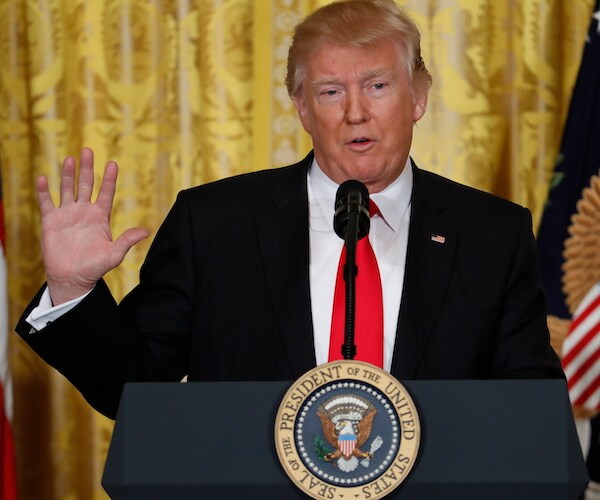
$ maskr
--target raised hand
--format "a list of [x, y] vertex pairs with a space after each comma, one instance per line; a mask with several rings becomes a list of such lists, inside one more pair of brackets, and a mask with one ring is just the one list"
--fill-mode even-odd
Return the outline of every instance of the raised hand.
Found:
[[76, 191], [75, 189], [76, 161], [73, 157], [67, 157], [63, 163], [60, 191], [60, 205], [56, 207], [49, 192], [47, 176], [40, 176], [37, 181], [37, 190], [41, 213], [42, 233], [42, 253], [49, 292], [55, 306], [82, 295], [92, 289], [97, 281], [106, 273], [119, 265], [131, 247], [149, 235], [148, 231], [140, 227], [128, 229], [116, 239], [111, 238], [110, 219], [115, 192], [118, 169], [117, 163], [111, 161], [106, 164], [101, 187], [95, 202], [91, 201], [94, 180], [93, 161], [93, 150], [84, 147], [80, 156], [80, 168]]

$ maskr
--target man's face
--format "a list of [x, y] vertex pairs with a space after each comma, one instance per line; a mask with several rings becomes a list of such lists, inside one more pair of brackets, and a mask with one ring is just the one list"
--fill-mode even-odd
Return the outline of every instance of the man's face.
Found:
[[357, 47], [324, 43], [316, 47], [306, 62], [302, 88], [294, 99], [303, 127], [311, 135], [316, 159], [326, 175], [339, 184], [349, 179], [355, 179], [364, 183], [371, 193], [381, 191], [398, 177], [405, 165], [411, 145], [413, 125], [425, 113], [427, 98], [427, 89], [413, 92], [409, 83], [407, 71], [400, 46], [391, 40], [386, 40], [370, 46]]

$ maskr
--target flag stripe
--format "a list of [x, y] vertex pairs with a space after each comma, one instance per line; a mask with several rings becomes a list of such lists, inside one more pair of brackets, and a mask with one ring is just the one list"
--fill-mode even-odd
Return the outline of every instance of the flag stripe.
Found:
[[588, 305], [583, 301], [578, 309], [584, 309], [580, 312], [576, 311], [570, 328], [573, 330], [575, 329], [582, 323], [597, 309], [600, 304], [600, 293], [598, 293], [592, 301]]
[[586, 347], [592, 342], [596, 344], [600, 342], [600, 337], [595, 336], [600, 330], [600, 322], [597, 321], [593, 327], [586, 329], [573, 330], [569, 332], [565, 341], [563, 352], [563, 365], [565, 368], [573, 362], [575, 358], [579, 356]]
[[562, 359], [564, 371], [567, 378], [570, 399], [574, 405], [594, 411], [599, 409], [600, 399], [600, 283], [595, 285], [588, 291], [574, 315], [571, 325], [564, 342]]
[[[569, 379], [569, 386], [576, 384], [595, 363], [597, 363], [600, 358], [600, 347], [598, 347], [591, 353], [592, 354], [588, 357], [568, 374], [567, 374], [565, 368], [565, 372]], [[570, 365], [569, 368], [573, 368]]]
[[[1, 462], [0, 475], [0, 498], [3, 500], [17, 500], [17, 486], [14, 444], [10, 423], [3, 411], [0, 417], [0, 458]], [[2, 387], [0, 384], [0, 404], [4, 406], [4, 397]]]
[[600, 373], [597, 373], [595, 377], [590, 382], [581, 393], [575, 396], [575, 404], [585, 408], [590, 407], [591, 403], [595, 401], [596, 405], [598, 402], [598, 391], [600, 391]]
[[591, 363], [589, 370], [581, 375], [578, 380], [569, 379], [568, 382], [569, 389], [573, 395], [576, 399], [580, 397], [600, 374], [600, 361], [596, 360], [595, 362]]

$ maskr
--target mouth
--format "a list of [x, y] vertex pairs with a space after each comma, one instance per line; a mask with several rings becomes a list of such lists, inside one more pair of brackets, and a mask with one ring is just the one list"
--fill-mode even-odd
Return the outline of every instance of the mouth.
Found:
[[356, 137], [352, 139], [346, 143], [346, 147], [355, 152], [364, 152], [368, 151], [375, 142], [375, 141], [367, 137]]

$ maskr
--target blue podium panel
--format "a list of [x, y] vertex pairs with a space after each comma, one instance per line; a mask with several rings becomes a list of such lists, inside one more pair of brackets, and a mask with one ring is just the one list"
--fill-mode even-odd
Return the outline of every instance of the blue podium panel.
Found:
[[[307, 498], [288, 479], [278, 461], [274, 445], [273, 428], [278, 406], [291, 382], [211, 382], [207, 383], [150, 383], [128, 384], [124, 390], [103, 477], [103, 486], [113, 499], [219, 499], [284, 499]], [[577, 499], [587, 485], [587, 474], [575, 429], [564, 380], [499, 380], [492, 381], [403, 381], [418, 408], [422, 431], [422, 441], [416, 465], [407, 480], [388, 497], [392, 499], [496, 500]]]

